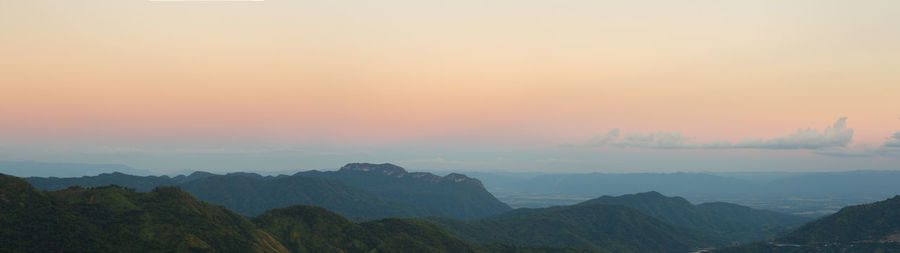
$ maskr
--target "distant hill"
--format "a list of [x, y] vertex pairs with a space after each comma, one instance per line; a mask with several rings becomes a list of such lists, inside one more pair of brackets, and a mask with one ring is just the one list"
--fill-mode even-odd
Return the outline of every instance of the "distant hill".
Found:
[[355, 163], [344, 166], [341, 170], [333, 172], [308, 171], [289, 176], [262, 176], [252, 173], [233, 173], [225, 175], [217, 175], [205, 172], [196, 172], [186, 176], [135, 176], [116, 172], [87, 177], [61, 178], [30, 177], [26, 179], [36, 187], [43, 190], [59, 190], [74, 185], [86, 187], [118, 185], [148, 192], [158, 186], [178, 186], [202, 200], [225, 206], [246, 216], [260, 215], [266, 210], [294, 205], [306, 205], [321, 206], [347, 217], [369, 219], [392, 217], [415, 217], [436, 216], [458, 218], [471, 218], [488, 216], [511, 210], [509, 206], [499, 201], [484, 188], [479, 180], [454, 173], [442, 177], [427, 173], [416, 172], [410, 173], [400, 167], [390, 164], [377, 164]]
[[679, 196], [696, 203], [722, 201], [756, 208], [800, 215], [810, 218], [816, 218], [836, 212], [839, 207], [867, 203], [892, 197], [900, 191], [900, 171], [848, 171], [844, 172], [781, 172], [705, 173], [576, 173], [569, 174], [492, 172], [488, 173], [470, 173], [482, 180], [488, 189], [503, 201], [518, 207], [542, 207], [574, 204], [601, 195], [619, 195], [640, 192], [655, 191], [671, 196]]
[[461, 252], [475, 252], [475, 248], [468, 244], [450, 235], [433, 224], [419, 220], [409, 219], [388, 219], [365, 222], [360, 224], [354, 223], [338, 215], [321, 208], [302, 206], [295, 206], [286, 208], [275, 209], [267, 212], [253, 220], [258, 226], [271, 233], [289, 249], [293, 252]]
[[400, 167], [392, 164], [351, 163], [344, 166], [339, 170], [329, 172], [313, 171], [301, 172], [294, 175], [299, 176], [319, 178], [337, 181], [372, 192], [391, 200], [413, 204], [424, 209], [433, 215], [456, 218], [477, 218], [497, 214], [511, 210], [509, 206], [496, 199], [492, 194], [487, 191], [479, 180], [460, 174], [452, 173], [442, 177], [430, 173], [416, 172], [411, 173]]
[[162, 187], [147, 193], [139, 193], [116, 186], [111, 186], [88, 189], [78, 187], [52, 192], [44, 192], [36, 190], [24, 180], [0, 174], [0, 248], [21, 252], [147, 252], [151, 251], [234, 252], [288, 252], [278, 241], [241, 216], [222, 207], [205, 203], [176, 188]]
[[148, 171], [136, 169], [125, 165], [117, 164], [100, 164], [78, 163], [56, 163], [25, 161], [0, 161], [0, 173], [22, 177], [76, 177], [101, 174], [102, 173], [121, 172], [136, 175], [150, 175]]
[[0, 174], [0, 252], [264, 252], [486, 252], [450, 235], [431, 223], [410, 219], [386, 219], [358, 224], [320, 207], [296, 206], [271, 210], [251, 221], [227, 209], [200, 201], [178, 188], [162, 187], [143, 193], [117, 186], [106, 186], [87, 189], [76, 187], [50, 192], [36, 190], [24, 180]]
[[810, 222], [787, 234], [779, 237], [769, 242], [760, 242], [714, 250], [718, 253], [769, 252], [900, 252], [900, 194], [890, 199], [869, 204], [845, 207], [838, 212], [815, 221]]
[[635, 209], [620, 205], [596, 204], [587, 203], [582, 205], [564, 206], [534, 209], [523, 208], [492, 217], [465, 221], [442, 218], [431, 219], [453, 234], [465, 240], [482, 243], [498, 243], [525, 246], [548, 246], [582, 248], [606, 252], [686, 252], [696, 248], [713, 245], [693, 231], [676, 227], [644, 214]]
[[179, 187], [203, 200], [222, 205], [247, 216], [257, 216], [268, 210], [295, 205], [310, 205], [319, 206], [348, 217], [372, 219], [392, 217], [416, 217], [434, 215], [413, 204], [386, 199], [374, 193], [331, 180], [298, 176], [269, 177], [251, 176], [244, 174], [231, 174], [219, 176], [211, 176], [179, 184]]
[[634, 208], [646, 214], [670, 224], [708, 233], [722, 238], [730, 242], [746, 242], [772, 239], [776, 234], [785, 232], [790, 227], [798, 226], [807, 220], [806, 218], [769, 211], [758, 210], [743, 206], [729, 203], [717, 202], [694, 205], [680, 197], [667, 197], [657, 192], [651, 192], [623, 195], [615, 197], [605, 196], [583, 202], [578, 205], [605, 204], [623, 205]]
[[51, 177], [47, 178], [43, 177], [31, 177], [25, 178], [35, 187], [42, 190], [58, 190], [65, 189], [71, 186], [94, 187], [112, 185], [116, 185], [135, 189], [140, 192], [147, 192], [159, 186], [172, 186], [177, 185], [181, 182], [185, 182], [201, 178], [200, 175], [206, 175], [205, 173], [197, 172], [188, 176], [180, 176], [173, 178], [166, 176], [138, 176], [126, 174], [119, 172], [105, 173], [94, 176], [88, 176], [65, 178]]
[[834, 243], [844, 243], [864, 241], [874, 242], [887, 241], [900, 242], [900, 194], [890, 199], [869, 204], [846, 207], [842, 209], [837, 213], [809, 223], [783, 237], [777, 239], [778, 242], [801, 244]]

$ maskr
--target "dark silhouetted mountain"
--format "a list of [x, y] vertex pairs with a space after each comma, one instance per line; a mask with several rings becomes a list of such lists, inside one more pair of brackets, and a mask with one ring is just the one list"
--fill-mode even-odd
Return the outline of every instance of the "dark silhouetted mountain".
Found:
[[97, 175], [103, 173], [121, 172], [136, 175], [146, 175], [150, 174], [148, 171], [136, 169], [125, 165], [117, 164], [98, 164], [76, 163], [54, 163], [26, 161], [0, 161], [0, 173], [22, 177], [77, 177], [91, 175]]
[[757, 210], [743, 206], [729, 203], [717, 202], [695, 205], [680, 197], [667, 197], [657, 192], [636, 193], [614, 197], [610, 196], [605, 196], [583, 202], [578, 205], [603, 204], [623, 205], [634, 208], [646, 214], [670, 224], [711, 234], [722, 238], [728, 241], [747, 242], [774, 238], [776, 234], [784, 232], [790, 227], [797, 226], [808, 220], [806, 218], [769, 211]]
[[389, 200], [367, 191], [346, 185], [342, 183], [325, 179], [299, 176], [279, 177], [265, 177], [249, 176], [245, 174], [230, 174], [222, 176], [213, 176], [187, 182], [178, 186], [203, 200], [213, 203], [223, 205], [239, 213], [249, 216], [259, 215], [268, 210], [295, 205], [308, 205], [319, 206], [348, 217], [373, 219], [391, 217], [410, 217], [425, 216], [431, 214], [411, 204]]
[[546, 246], [569, 247], [614, 252], [686, 252], [694, 248], [712, 245], [695, 232], [670, 225], [627, 206], [600, 204], [585, 204], [579, 205], [532, 209], [523, 208], [492, 217], [465, 221], [442, 218], [431, 218], [452, 234], [469, 241], [483, 243], [499, 243], [524, 246]]
[[844, 243], [864, 241], [876, 242], [881, 241], [889, 241], [900, 242], [900, 194], [890, 199], [869, 204], [846, 207], [836, 213], [804, 225], [796, 230], [776, 240], [782, 242], [801, 244], [834, 243]]
[[42, 192], [35, 189], [24, 180], [0, 174], [0, 248], [20, 252], [159, 252], [163, 251], [182, 252], [288, 252], [277, 240], [241, 216], [222, 207], [205, 203], [176, 188], [162, 187], [147, 193], [141, 193], [115, 186], [110, 186], [87, 189], [76, 187], [53, 192]]
[[473, 218], [489, 216], [511, 210], [509, 206], [496, 199], [492, 194], [487, 191], [479, 180], [460, 174], [454, 173], [441, 177], [430, 173], [416, 172], [410, 173], [398, 166], [391, 164], [352, 163], [346, 165], [339, 170], [330, 172], [310, 171], [298, 173], [294, 176], [301, 176], [327, 179], [337, 181], [372, 192], [387, 199], [407, 203], [411, 203], [424, 209], [433, 215], [457, 218]]

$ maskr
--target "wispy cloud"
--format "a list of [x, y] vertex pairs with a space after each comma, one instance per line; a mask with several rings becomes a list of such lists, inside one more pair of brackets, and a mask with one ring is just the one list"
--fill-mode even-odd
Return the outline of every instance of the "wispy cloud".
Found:
[[[731, 148], [748, 149], [819, 149], [841, 147], [845, 147], [851, 143], [854, 130], [846, 125], [847, 117], [841, 117], [831, 126], [826, 127], [822, 132], [814, 128], [800, 129], [793, 133], [784, 136], [768, 139], [746, 139], [734, 144], [728, 141], [721, 140], [705, 143], [688, 143], [693, 138], [683, 135], [679, 132], [667, 132], [661, 131], [649, 134], [635, 133], [630, 134], [619, 140], [620, 130], [615, 128], [602, 136], [596, 136], [581, 144], [572, 144], [562, 145], [566, 147], [602, 147], [606, 146], [629, 148], [687, 149], [727, 149]], [[890, 145], [900, 145], [900, 132], [894, 136], [896, 142], [890, 142]]]
[[884, 145], [885, 147], [889, 147], [900, 148], [900, 131], [897, 132], [892, 135], [893, 136], [886, 138], [888, 139], [886, 143]]
[[866, 146], [849, 147], [828, 149], [816, 151], [815, 153], [821, 155], [841, 157], [866, 157], [883, 156], [900, 157], [900, 130], [891, 136], [886, 138], [886, 142], [882, 145], [876, 147]]
[[822, 132], [812, 128], [808, 128], [804, 130], [798, 128], [797, 132], [785, 136], [767, 140], [755, 139], [751, 139], [745, 140], [734, 145], [735, 148], [783, 149], [817, 149], [833, 147], [844, 147], [851, 143], [854, 131], [846, 125], [847, 117], [842, 117], [836, 121], [833, 125], [828, 127]]

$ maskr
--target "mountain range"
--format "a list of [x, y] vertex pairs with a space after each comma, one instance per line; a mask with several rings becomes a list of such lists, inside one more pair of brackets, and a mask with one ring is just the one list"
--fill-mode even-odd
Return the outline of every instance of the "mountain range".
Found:
[[293, 175], [263, 176], [252, 173], [234, 173], [223, 175], [200, 172], [173, 177], [163, 176], [134, 176], [121, 173], [113, 173], [73, 178], [53, 178], [31, 177], [26, 179], [36, 187], [43, 190], [59, 190], [74, 185], [86, 187], [116, 185], [147, 191], [159, 186], [178, 186], [202, 200], [221, 205], [247, 216], [256, 216], [267, 210], [294, 205], [306, 205], [321, 206], [347, 217], [366, 219], [393, 217], [414, 217], [437, 216], [456, 218], [472, 218], [489, 216], [511, 210], [509, 206], [501, 202], [491, 195], [477, 179], [454, 173], [442, 177], [429, 173], [416, 172], [410, 173], [398, 166], [390, 164], [351, 163], [336, 171], [327, 172], [313, 171], [300, 172]]
[[78, 186], [56, 191], [39, 191], [20, 178], [0, 174], [0, 251], [13, 252], [476, 252], [477, 248], [448, 234], [432, 224], [420, 220], [400, 219], [385, 219], [357, 224], [324, 209], [316, 207], [295, 206], [272, 210], [251, 220], [220, 206], [206, 203], [175, 187], [159, 187], [149, 192], [140, 192], [116, 186], [106, 186], [87, 189]]
[[759, 242], [716, 250], [720, 253], [767, 252], [900, 252], [900, 195], [889, 199], [873, 203], [845, 207], [836, 213], [808, 223], [793, 231], [766, 242]]
[[19, 178], [0, 175], [0, 252], [63, 252], [73, 249], [96, 252], [169, 250], [179, 252], [231, 251], [248, 252], [688, 252], [744, 243], [740, 246], [717, 249], [716, 252], [890, 252], [900, 250], [900, 196], [870, 204], [847, 207], [832, 215], [804, 224], [810, 219], [722, 202], [694, 204], [681, 197], [667, 196], [655, 191], [594, 198], [574, 204], [540, 208], [510, 208], [488, 193], [480, 180], [454, 173], [442, 177], [429, 173], [411, 172], [391, 164], [351, 163], [336, 171], [304, 171], [293, 175], [263, 176], [252, 173], [233, 173], [222, 175], [200, 172], [178, 176], [136, 176], [118, 173], [72, 178]]
[[542, 208], [520, 208], [510, 212], [481, 219], [467, 220], [457, 220], [442, 218], [430, 218], [433, 222], [438, 223], [452, 234], [469, 241], [485, 243], [503, 243], [517, 245], [545, 245], [571, 247], [613, 252], [686, 252], [691, 250], [773, 238], [778, 233], [788, 231], [789, 227], [801, 225], [806, 219], [801, 217], [750, 208], [728, 203], [708, 203], [694, 205], [680, 197], [668, 197], [656, 192], [647, 192], [618, 196], [604, 196], [573, 205]]
[[648, 192], [636, 194], [629, 194], [615, 197], [611, 196], [604, 196], [583, 202], [576, 205], [604, 204], [628, 206], [667, 223], [697, 231], [704, 231], [729, 242], [745, 242], [772, 239], [777, 234], [785, 232], [808, 221], [807, 218], [763, 210], [758, 210], [743, 206], [724, 202], [712, 202], [695, 205], [680, 197], [668, 197], [656, 192]]

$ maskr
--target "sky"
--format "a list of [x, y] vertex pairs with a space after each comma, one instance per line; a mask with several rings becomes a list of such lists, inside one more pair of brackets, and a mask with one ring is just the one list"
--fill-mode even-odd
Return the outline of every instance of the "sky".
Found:
[[276, 0], [241, 2], [114, 0], [0, 0], [0, 160], [103, 163], [120, 163], [161, 173], [190, 170], [212, 171], [330, 169], [351, 162], [392, 162], [414, 170], [596, 172], [751, 171], [823, 171], [900, 168], [900, 82], [900, 1], [618, 1], [574, 0], [334, 1]]

